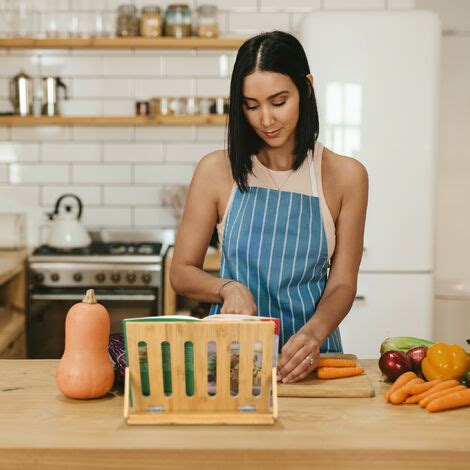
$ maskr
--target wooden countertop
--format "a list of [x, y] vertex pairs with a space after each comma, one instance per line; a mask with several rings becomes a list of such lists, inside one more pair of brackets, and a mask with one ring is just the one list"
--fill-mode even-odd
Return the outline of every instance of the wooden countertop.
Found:
[[31, 251], [28, 247], [24, 249], [16, 250], [0, 250], [0, 285], [1, 285], [7, 282], [13, 277], [24, 269], [24, 261]]
[[279, 398], [279, 419], [272, 426], [127, 426], [122, 418], [123, 398], [119, 392], [112, 392], [105, 398], [87, 401], [70, 400], [62, 396], [54, 384], [58, 360], [0, 360], [0, 468], [43, 469], [83, 468], [90, 469], [117, 468], [136, 468], [140, 469], [211, 468], [237, 469], [244, 468], [372, 468], [467, 468], [470, 464], [470, 408], [432, 414], [416, 406], [394, 406], [383, 401], [388, 385], [380, 382], [377, 361], [369, 360], [362, 361], [376, 391], [374, 398]]

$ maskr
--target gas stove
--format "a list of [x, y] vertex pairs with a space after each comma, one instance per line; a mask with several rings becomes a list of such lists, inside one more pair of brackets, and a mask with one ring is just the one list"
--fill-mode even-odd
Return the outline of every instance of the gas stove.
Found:
[[37, 286], [51, 287], [130, 286], [161, 286], [160, 273], [162, 269], [162, 260], [168, 246], [159, 242], [142, 242], [138, 243], [120, 242], [94, 242], [89, 247], [66, 250], [53, 248], [46, 245], [39, 246], [28, 259], [30, 271], [30, 280]]

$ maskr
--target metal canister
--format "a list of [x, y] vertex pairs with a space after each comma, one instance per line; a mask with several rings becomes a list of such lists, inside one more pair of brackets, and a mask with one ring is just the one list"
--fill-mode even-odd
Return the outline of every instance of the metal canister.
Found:
[[13, 77], [10, 82], [10, 99], [13, 105], [14, 113], [22, 116], [31, 115], [33, 114], [33, 85], [32, 78], [25, 73], [21, 72]]

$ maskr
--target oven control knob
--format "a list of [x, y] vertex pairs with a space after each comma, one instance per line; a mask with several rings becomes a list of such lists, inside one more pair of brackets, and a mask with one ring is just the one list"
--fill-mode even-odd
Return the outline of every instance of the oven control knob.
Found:
[[82, 281], [83, 277], [81, 273], [76, 273], [73, 275], [73, 279], [77, 282], [78, 282]]
[[100, 282], [104, 282], [105, 278], [105, 274], [103, 273], [98, 273], [95, 278], [96, 278], [96, 281], [102, 283]]
[[151, 282], [152, 277], [150, 273], [147, 273], [143, 274], [142, 278], [143, 282], [147, 284]]
[[128, 282], [132, 283], [136, 281], [136, 277], [135, 273], [129, 273], [128, 272], [127, 277]]
[[55, 282], [59, 281], [60, 277], [58, 273], [54, 273], [52, 274], [51, 275], [51, 280]]
[[111, 276], [111, 280], [116, 283], [120, 281], [121, 279], [121, 275], [118, 273], [112, 273]]
[[42, 273], [38, 273], [34, 275], [34, 281], [37, 283], [42, 283], [44, 280], [44, 275]]

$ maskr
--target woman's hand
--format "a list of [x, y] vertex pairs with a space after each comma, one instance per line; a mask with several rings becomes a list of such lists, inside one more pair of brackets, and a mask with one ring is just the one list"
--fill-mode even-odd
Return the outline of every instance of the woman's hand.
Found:
[[303, 328], [296, 334], [291, 336], [281, 350], [282, 355], [278, 367], [278, 379], [285, 383], [297, 382], [308, 376], [315, 368], [319, 358], [320, 348], [319, 340], [307, 329]]
[[234, 281], [226, 284], [220, 291], [220, 295], [223, 300], [223, 305], [221, 309], [221, 314], [235, 314], [256, 315], [257, 311], [257, 307], [250, 291], [246, 286], [238, 282]]

